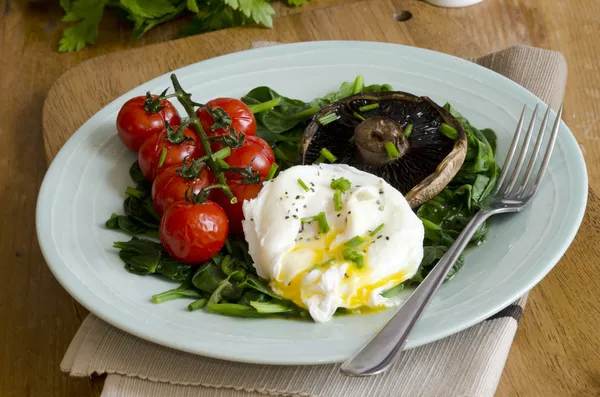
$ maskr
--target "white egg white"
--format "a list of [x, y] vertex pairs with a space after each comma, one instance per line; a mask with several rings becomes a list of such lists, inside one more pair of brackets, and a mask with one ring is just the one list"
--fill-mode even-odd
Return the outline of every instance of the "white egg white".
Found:
[[[267, 182], [257, 197], [243, 204], [244, 218], [243, 227], [250, 253], [259, 276], [269, 281], [270, 287], [278, 294], [307, 309], [316, 322], [327, 322], [339, 307], [353, 309], [386, 307], [398, 304], [398, 300], [382, 298], [381, 292], [402, 282], [415, 274], [423, 256], [424, 229], [422, 223], [409, 206], [402, 194], [379, 177], [342, 164], [321, 164], [292, 167], [282, 172], [272, 181]], [[351, 188], [342, 194], [342, 211], [336, 211], [333, 198], [335, 190], [330, 187], [331, 181], [343, 177], [351, 182]], [[324, 211], [330, 232], [322, 233], [318, 222], [301, 222], [302, 218], [312, 217]], [[363, 257], [363, 265], [359, 266], [356, 261], [348, 260], [345, 253], [349, 248]], [[355, 247], [348, 247], [347, 242], [358, 235], [365, 242]], [[306, 192], [299, 180], [310, 189]], [[374, 232], [383, 223], [382, 229]]]

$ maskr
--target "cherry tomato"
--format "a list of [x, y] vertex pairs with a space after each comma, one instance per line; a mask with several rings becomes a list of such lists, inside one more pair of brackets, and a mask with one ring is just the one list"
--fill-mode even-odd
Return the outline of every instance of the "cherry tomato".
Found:
[[[247, 136], [242, 146], [231, 150], [231, 154], [223, 160], [232, 167], [237, 167], [246, 168], [252, 161], [252, 168], [260, 172], [261, 179], [265, 178], [270, 168], [275, 161], [275, 157], [268, 143], [259, 137], [253, 136]], [[226, 171], [227, 178], [231, 180], [238, 180], [242, 179], [241, 174], [231, 171]], [[215, 148], [217, 150], [225, 146], [219, 143]]]
[[[138, 153], [138, 160], [141, 171], [148, 180], [153, 181], [161, 170], [173, 165], [180, 165], [186, 157], [195, 158], [202, 156], [204, 152], [201, 146], [197, 141], [197, 137], [194, 131], [188, 128], [184, 129], [184, 135], [191, 138], [178, 144], [172, 143], [166, 139], [167, 134], [166, 130], [152, 136], [143, 143]], [[161, 165], [161, 159], [163, 152], [167, 152]]]
[[238, 181], [232, 181], [228, 184], [238, 201], [235, 205], [230, 203], [230, 199], [225, 195], [221, 189], [214, 189], [214, 199], [225, 211], [229, 220], [229, 226], [230, 232], [239, 237], [243, 237], [242, 219], [244, 221], [243, 206], [243, 201], [255, 198], [263, 187], [262, 183], [258, 184], [244, 184]]
[[[175, 107], [167, 100], [163, 100], [160, 105], [165, 107], [160, 112], [152, 114], [147, 112], [144, 108], [144, 104], [146, 100], [146, 96], [138, 96], [127, 101], [120, 110], [118, 114], [116, 123], [118, 134], [123, 143], [132, 151], [137, 152], [144, 141], [153, 135], [163, 130], [165, 126], [165, 120], [174, 127], [180, 125], [181, 119]], [[152, 96], [157, 99], [157, 94]]]
[[186, 264], [200, 264], [209, 260], [219, 252], [225, 243], [228, 233], [228, 220], [224, 210], [214, 202], [208, 200], [200, 205], [186, 201], [178, 201], [167, 208], [160, 222], [159, 233], [161, 242], [166, 251], [174, 258]]
[[[206, 104], [210, 109], [219, 108], [224, 110], [230, 117], [232, 121], [231, 126], [237, 134], [244, 133], [245, 135], [252, 136], [256, 135], [256, 120], [253, 114], [248, 107], [240, 100], [232, 98], [217, 98], [210, 101]], [[211, 131], [211, 127], [215, 121], [206, 109], [198, 109], [197, 114], [207, 135], [224, 135], [230, 132], [220, 128]]]
[[189, 188], [189, 193], [198, 193], [201, 189], [214, 183], [214, 175], [206, 167], [202, 169], [198, 177], [193, 179], [187, 179], [180, 175], [177, 171], [181, 169], [181, 165], [175, 165], [161, 171], [153, 182], [152, 189], [152, 197], [155, 210], [160, 217], [169, 206], [175, 202], [184, 200], [186, 192]]

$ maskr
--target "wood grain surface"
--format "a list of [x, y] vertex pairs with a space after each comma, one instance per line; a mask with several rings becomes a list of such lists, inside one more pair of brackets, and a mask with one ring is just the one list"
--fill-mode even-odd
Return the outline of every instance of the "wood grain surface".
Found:
[[[75, 54], [57, 54], [60, 11], [54, 3], [30, 6], [25, 2], [0, 0], [0, 121], [0, 167], [0, 220], [0, 274], [0, 347], [0, 396], [99, 396], [102, 380], [72, 379], [58, 372], [60, 360], [86, 313], [58, 284], [43, 261], [35, 236], [34, 215], [36, 196], [47, 164], [64, 142], [87, 118], [117, 96], [154, 76], [193, 62], [247, 48], [253, 40], [296, 41], [342, 39], [385, 41], [429, 48], [464, 57], [478, 56], [515, 44], [528, 44], [563, 52], [569, 66], [564, 118], [578, 138], [587, 162], [590, 181], [588, 209], [578, 236], [558, 266], [532, 291], [496, 396], [600, 396], [600, 311], [597, 305], [600, 287], [595, 276], [600, 273], [600, 200], [597, 194], [600, 188], [600, 74], [596, 71], [600, 62], [600, 2], [596, 0], [487, 0], [476, 6], [460, 9], [438, 9], [415, 0], [313, 0], [308, 7], [293, 9], [278, 7], [279, 16], [273, 30], [250, 28], [234, 29], [176, 41], [164, 41], [174, 38], [182, 23], [167, 24], [151, 32], [140, 42], [129, 41], [130, 30], [107, 17], [102, 25], [98, 44]], [[412, 19], [398, 23], [394, 18], [404, 11], [412, 12]], [[48, 134], [42, 136], [42, 113]], [[41, 110], [48, 95], [48, 106]], [[136, 48], [128, 52], [115, 51]]]

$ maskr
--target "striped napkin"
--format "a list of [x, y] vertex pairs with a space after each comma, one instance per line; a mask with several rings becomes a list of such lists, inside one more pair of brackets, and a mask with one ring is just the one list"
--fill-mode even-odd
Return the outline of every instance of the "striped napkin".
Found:
[[[108, 374], [101, 397], [260, 397], [269, 396], [322, 397], [412, 396], [443, 397], [466, 396], [473, 397], [493, 396], [496, 389], [526, 301], [525, 296], [487, 320], [468, 329], [439, 341], [403, 352], [400, 358], [386, 374], [367, 378], [348, 378], [340, 375], [338, 365], [304, 366], [271, 366], [226, 362], [177, 351], [142, 340], [115, 328], [90, 313], [72, 341], [61, 364], [61, 370], [75, 377], [86, 377], [96, 374]], [[473, 60], [477, 63], [504, 75], [525, 87], [555, 108], [560, 104], [566, 81], [566, 61], [560, 53], [531, 47], [517, 46]], [[270, 42], [259, 42], [254, 47], [277, 44]]]

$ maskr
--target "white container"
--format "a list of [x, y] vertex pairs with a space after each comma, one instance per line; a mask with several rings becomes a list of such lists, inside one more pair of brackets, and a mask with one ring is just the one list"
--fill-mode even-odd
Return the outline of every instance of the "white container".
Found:
[[464, 7], [476, 4], [481, 2], [484, 0], [424, 0], [428, 3], [436, 6], [443, 7], [449, 7], [453, 8]]

